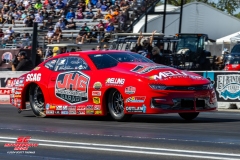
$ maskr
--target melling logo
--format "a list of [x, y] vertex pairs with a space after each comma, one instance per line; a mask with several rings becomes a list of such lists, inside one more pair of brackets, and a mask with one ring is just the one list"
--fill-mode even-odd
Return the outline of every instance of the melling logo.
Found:
[[119, 78], [109, 78], [106, 80], [106, 84], [109, 85], [123, 85], [125, 81], [125, 79]]

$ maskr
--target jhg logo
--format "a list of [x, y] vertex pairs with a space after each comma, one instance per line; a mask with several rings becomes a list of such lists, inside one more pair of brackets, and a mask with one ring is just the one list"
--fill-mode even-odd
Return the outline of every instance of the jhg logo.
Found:
[[25, 151], [29, 149], [29, 147], [37, 147], [38, 145], [38, 143], [29, 143], [29, 140], [32, 138], [29, 136], [19, 136], [16, 141], [15, 143], [7, 143], [3, 146], [6, 147], [14, 147], [14, 150], [25, 150]]

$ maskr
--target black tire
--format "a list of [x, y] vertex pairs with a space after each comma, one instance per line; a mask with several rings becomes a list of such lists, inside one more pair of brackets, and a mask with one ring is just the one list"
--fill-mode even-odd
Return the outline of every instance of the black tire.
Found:
[[128, 121], [131, 117], [133, 115], [129, 114], [124, 114], [124, 101], [121, 94], [118, 90], [113, 90], [111, 91], [110, 92], [108, 98], [108, 106], [109, 112], [112, 118], [117, 121]]
[[199, 112], [196, 112], [192, 113], [179, 113], [180, 117], [188, 121], [190, 121], [196, 118], [199, 114]]
[[30, 88], [29, 95], [30, 105], [33, 112], [35, 116], [40, 117], [44, 117], [47, 115], [44, 112], [45, 108], [44, 107], [45, 104], [43, 92], [42, 91], [38, 85], [31, 85]]

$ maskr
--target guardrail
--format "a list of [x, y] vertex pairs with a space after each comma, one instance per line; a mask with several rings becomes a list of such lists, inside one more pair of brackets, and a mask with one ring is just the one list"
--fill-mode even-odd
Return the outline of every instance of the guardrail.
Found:
[[[219, 71], [194, 71], [194, 73], [196, 73], [202, 76], [211, 80], [216, 92], [219, 108], [226, 109], [240, 109], [240, 101], [239, 103], [240, 97], [240, 72], [238, 71], [233, 72]], [[28, 72], [23, 72], [5, 71], [1, 71], [0, 74], [0, 104], [7, 103], [9, 103], [10, 86], [12, 82], [13, 78], [16, 78]]]

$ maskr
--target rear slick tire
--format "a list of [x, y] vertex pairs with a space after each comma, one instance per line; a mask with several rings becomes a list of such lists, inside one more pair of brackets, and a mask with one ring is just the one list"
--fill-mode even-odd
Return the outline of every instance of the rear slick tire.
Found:
[[46, 114], [44, 112], [45, 108], [44, 107], [45, 104], [44, 97], [43, 93], [41, 89], [38, 85], [32, 85], [30, 86], [29, 97], [30, 105], [33, 112], [35, 116], [40, 117], [46, 117]]
[[196, 118], [199, 114], [199, 112], [196, 112], [192, 113], [179, 113], [180, 117], [188, 121], [190, 121]]
[[111, 116], [114, 120], [123, 122], [124, 121], [129, 121], [129, 119], [130, 119], [132, 115], [130, 114], [124, 114], [124, 101], [121, 94], [118, 90], [112, 90], [109, 95], [108, 100], [108, 109]]

